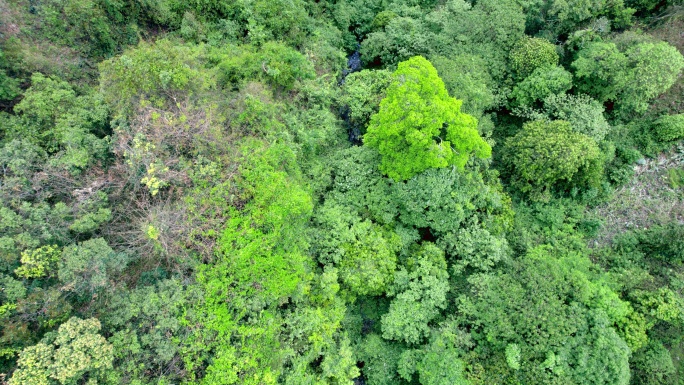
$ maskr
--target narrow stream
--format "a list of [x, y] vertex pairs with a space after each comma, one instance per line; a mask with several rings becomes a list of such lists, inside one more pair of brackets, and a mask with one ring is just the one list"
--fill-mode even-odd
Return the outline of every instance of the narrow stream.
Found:
[[[348, 135], [348, 140], [355, 145], [362, 145], [362, 140], [360, 128], [356, 125], [352, 124], [349, 115], [350, 112], [348, 106], [341, 106], [340, 109], [339, 116], [344, 120]], [[343, 70], [341, 79], [337, 82], [339, 86], [344, 86], [346, 78], [349, 74], [362, 70], [362, 65], [360, 57], [360, 45], [357, 45], [356, 50], [348, 57], [347, 68]]]

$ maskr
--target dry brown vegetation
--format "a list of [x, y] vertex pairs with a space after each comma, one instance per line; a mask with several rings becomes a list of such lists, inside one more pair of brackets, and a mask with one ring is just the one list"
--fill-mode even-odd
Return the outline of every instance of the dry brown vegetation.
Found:
[[604, 245], [610, 242], [614, 236], [629, 230], [645, 229], [657, 224], [662, 224], [674, 221], [684, 225], [684, 187], [673, 188], [668, 178], [668, 169], [684, 166], [684, 143], [680, 143], [671, 152], [660, 154], [659, 158], [646, 160], [646, 164], [635, 166], [635, 175], [629, 183], [617, 189], [609, 202], [591, 210], [591, 214], [603, 219], [603, 226], [597, 237], [591, 242], [592, 246]]

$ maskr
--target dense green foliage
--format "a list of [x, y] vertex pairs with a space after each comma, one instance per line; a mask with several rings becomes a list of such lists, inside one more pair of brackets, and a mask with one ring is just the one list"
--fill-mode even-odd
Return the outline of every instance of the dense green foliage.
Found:
[[488, 158], [491, 154], [491, 148], [479, 135], [476, 128], [478, 122], [471, 116], [460, 112], [461, 102], [449, 96], [444, 85], [433, 66], [423, 57], [415, 57], [399, 64], [398, 68], [392, 75], [392, 82], [386, 91], [387, 95], [380, 104], [379, 112], [372, 117], [365, 138], [366, 144], [377, 149], [382, 156], [380, 169], [394, 180], [405, 180], [429, 168], [438, 168], [454, 165], [462, 169], [472, 154], [480, 158]]
[[637, 385], [684, 384], [684, 195], [683, 12], [679, 1], [633, 0], [194, 0], [17, 0], [0, 2], [0, 384], [19, 385], [276, 385], [486, 385]]
[[629, 117], [636, 113], [643, 113], [648, 109], [648, 101], [661, 94], [672, 86], [684, 65], [684, 61], [681, 54], [675, 48], [664, 42], [630, 42], [601, 42], [591, 43], [581, 50], [572, 65], [575, 69], [578, 80], [578, 89], [595, 97], [602, 102], [609, 100], [616, 102], [617, 111], [621, 116]]
[[601, 176], [600, 150], [594, 141], [588, 136], [573, 132], [569, 122], [558, 120], [556, 121], [535, 121], [526, 123], [520, 132], [506, 141], [505, 151], [506, 160], [512, 170], [512, 177], [511, 184], [522, 192], [530, 193], [533, 199], [548, 198], [553, 187], [567, 189], [595, 185]]
[[525, 78], [530, 75], [538, 68], [548, 66], [553, 66], [558, 65], [559, 57], [555, 47], [549, 42], [539, 38], [532, 38], [526, 36], [517, 42], [510, 53], [511, 66], [516, 75], [521, 78]]
[[87, 373], [92, 383], [97, 378], [103, 376], [107, 369], [112, 369], [113, 347], [98, 333], [100, 329], [100, 322], [94, 318], [83, 320], [74, 317], [60, 325], [58, 331], [47, 335], [36, 345], [26, 348], [19, 354], [18, 367], [9, 384], [48, 384], [53, 383], [66, 384], [75, 383]]
[[572, 74], [558, 66], [543, 66], [537, 68], [514, 87], [510, 97], [514, 100], [512, 104], [519, 106], [534, 106], [537, 102], [553, 96], [562, 95], [572, 87]]

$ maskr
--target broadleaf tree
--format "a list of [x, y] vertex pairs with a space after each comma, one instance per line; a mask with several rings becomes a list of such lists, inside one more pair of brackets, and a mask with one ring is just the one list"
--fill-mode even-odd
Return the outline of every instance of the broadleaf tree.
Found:
[[371, 117], [371, 121], [364, 139], [366, 145], [377, 149], [382, 156], [380, 170], [394, 180], [406, 180], [417, 174], [430, 168], [441, 168], [453, 165], [462, 169], [472, 154], [480, 158], [487, 158], [491, 156], [491, 146], [481, 138], [477, 130], [477, 119], [460, 111], [462, 102], [449, 96], [444, 84], [433, 65], [425, 58], [417, 56], [399, 64], [398, 68], [392, 75], [392, 83], [388, 88], [386, 98], [381, 102], [379, 112]]

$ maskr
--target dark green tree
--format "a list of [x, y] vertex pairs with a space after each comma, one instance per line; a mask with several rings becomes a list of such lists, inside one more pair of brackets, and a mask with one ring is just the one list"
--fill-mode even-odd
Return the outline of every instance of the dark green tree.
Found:
[[545, 66], [537, 68], [521, 82], [514, 87], [511, 96], [514, 100], [513, 106], [533, 106], [540, 101], [548, 97], [556, 95], [562, 95], [572, 87], [572, 74], [559, 66]]
[[628, 365], [630, 351], [626, 343], [615, 330], [615, 323], [625, 320], [632, 308], [609, 287], [610, 283], [595, 268], [585, 254], [560, 250], [549, 246], [539, 246], [513, 262], [508, 269], [489, 275], [477, 274], [468, 278], [471, 285], [470, 293], [460, 296], [458, 309], [466, 316], [467, 324], [475, 326], [471, 334], [481, 347], [488, 346], [492, 349], [488, 355], [490, 361], [495, 355], [505, 356], [512, 343], [519, 346], [521, 359], [517, 375], [523, 383], [555, 383], [628, 384], [630, 375]]
[[521, 80], [532, 74], [538, 68], [548, 66], [556, 66], [559, 60], [559, 56], [554, 45], [543, 39], [525, 36], [516, 43], [510, 54], [511, 67], [515, 73]]
[[65, 285], [65, 289], [79, 293], [88, 292], [93, 292], [112, 285], [115, 274], [121, 272], [125, 267], [129, 259], [125, 254], [115, 252], [103, 238], [95, 238], [64, 248], [58, 264], [58, 278]]
[[520, 132], [507, 140], [505, 145], [506, 161], [511, 172], [511, 183], [522, 192], [529, 193], [532, 199], [538, 199], [547, 200], [554, 189], [566, 189], [596, 186], [602, 173], [601, 154], [597, 145], [592, 139], [585, 135], [573, 132], [569, 123], [564, 121], [533, 121], [525, 124]]
[[496, 85], [493, 90], [495, 95], [503, 97], [508, 86], [504, 84], [504, 80], [510, 72], [508, 62], [509, 54], [515, 43], [524, 36], [525, 26], [525, 15], [519, 1], [511, 0], [483, 0], [473, 3], [463, 0], [452, 0], [438, 7], [425, 17], [431, 27], [439, 29], [429, 37], [432, 48], [431, 55], [440, 55], [451, 59], [462, 54], [476, 55], [482, 58], [486, 68]]
[[584, 49], [579, 52], [579, 57], [571, 64], [575, 69], [575, 75], [579, 80], [577, 85], [579, 90], [585, 92], [603, 102], [610, 100], [615, 102], [618, 116], [626, 119], [631, 117], [635, 114], [641, 114], [647, 110], [649, 101], [666, 91], [673, 85], [684, 65], [684, 56], [674, 47], [665, 42], [643, 42], [632, 45], [622, 50], [613, 42], [598, 42], [590, 44]]
[[188, 330], [184, 328], [181, 319], [184, 306], [189, 302], [197, 299], [191, 296], [198, 293], [189, 290], [185, 291], [180, 281], [166, 278], [151, 285], [140, 286], [132, 290], [119, 290], [111, 296], [106, 311], [101, 316], [104, 330], [111, 336], [107, 339], [114, 349], [114, 364], [117, 369], [118, 381], [125, 383], [127, 378], [164, 378], [171, 381], [177, 381], [183, 378], [183, 365], [180, 353], [180, 339], [187, 336]]
[[668, 142], [684, 138], [684, 114], [679, 114], [675, 115], [669, 115], [663, 116], [654, 122], [653, 128], [658, 139], [665, 142]]
[[316, 226], [312, 231], [312, 249], [321, 263], [338, 268], [338, 274], [345, 288], [351, 291], [352, 297], [358, 295], [380, 295], [385, 292], [392, 279], [397, 263], [397, 253], [400, 246], [400, 238], [392, 232], [384, 229], [369, 220], [362, 220], [347, 208], [327, 203], [317, 210], [314, 219]]
[[13, 99], [18, 95], [20, 91], [19, 87], [19, 80], [7, 75], [6, 69], [7, 65], [6, 61], [1, 48], [0, 49], [0, 100], [9, 100]]
[[500, 102], [492, 91], [493, 85], [493, 81], [487, 69], [486, 61], [479, 56], [470, 54], [461, 54], [451, 58], [440, 56], [431, 58], [431, 61], [438, 71], [440, 78], [444, 81], [447, 91], [455, 98], [463, 101], [462, 109], [467, 113], [477, 116], [481, 116], [484, 111], [493, 108]]
[[8, 127], [6, 134], [8, 139], [17, 139], [30, 140], [44, 148], [48, 152], [56, 155], [50, 162], [57, 166], [64, 167], [73, 172], [81, 171], [99, 160], [106, 158], [109, 146], [106, 136], [108, 129], [109, 110], [100, 95], [96, 93], [78, 95], [70, 84], [60, 79], [47, 77], [39, 73], [34, 73], [31, 78], [32, 85], [25, 93], [21, 102], [15, 106], [14, 111], [20, 113], [17, 123]]
[[543, 100], [544, 105], [543, 112], [548, 118], [568, 121], [574, 131], [589, 136], [598, 143], [605, 138], [610, 131], [611, 127], [604, 116], [604, 108], [602, 104], [587, 95], [581, 94], [574, 95], [564, 94], [552, 94]]
[[419, 344], [430, 334], [430, 322], [439, 315], [441, 309], [446, 308], [446, 295], [449, 290], [447, 267], [444, 252], [431, 243], [424, 243], [407, 261], [406, 266], [395, 273], [394, 282], [388, 294], [394, 296], [387, 314], [382, 317], [382, 334], [384, 338], [403, 341], [409, 344]]
[[381, 31], [370, 33], [367, 38], [363, 41], [361, 49], [361, 54], [364, 61], [368, 64], [379, 62], [386, 66], [394, 66], [398, 63], [417, 55], [426, 55], [428, 52], [430, 35], [424, 23], [419, 19], [408, 17], [395, 17], [389, 21], [387, 26]]

